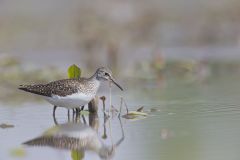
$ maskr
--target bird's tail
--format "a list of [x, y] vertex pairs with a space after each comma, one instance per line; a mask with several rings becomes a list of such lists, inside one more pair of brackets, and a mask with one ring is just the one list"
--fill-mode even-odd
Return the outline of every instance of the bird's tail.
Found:
[[20, 85], [18, 89], [28, 92], [39, 95], [47, 96], [45, 92], [45, 88], [44, 85]]
[[30, 85], [20, 85], [18, 89], [23, 90], [29, 92], [30, 92]]

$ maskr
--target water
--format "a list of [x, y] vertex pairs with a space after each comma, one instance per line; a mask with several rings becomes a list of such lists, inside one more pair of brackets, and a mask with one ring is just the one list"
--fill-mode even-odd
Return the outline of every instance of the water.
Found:
[[[176, 159], [189, 160], [232, 160], [239, 159], [240, 155], [239, 151], [240, 145], [239, 137], [240, 133], [240, 104], [239, 95], [240, 89], [239, 82], [240, 78], [237, 76], [224, 75], [226, 76], [214, 77], [205, 82], [191, 82], [184, 80], [166, 80], [160, 85], [156, 85], [156, 83], [138, 84], [139, 88], [130, 85], [123, 96], [130, 110], [135, 110], [144, 105], [144, 111], [150, 115], [140, 120], [129, 120], [122, 118], [120, 122], [117, 115], [107, 121], [105, 125], [107, 137], [106, 140], [102, 138], [104, 131], [104, 115], [100, 109], [98, 117], [93, 117], [93, 126], [96, 130], [87, 131], [87, 136], [95, 132], [97, 136], [92, 136], [103, 144], [111, 147], [112, 143], [120, 142], [119, 146], [115, 148], [114, 153], [109, 153], [113, 159], [137, 159], [142, 160], [149, 159], [153, 160], [157, 159], [170, 160]], [[0, 108], [0, 123], [14, 124], [14, 128], [0, 128], [0, 160], [17, 159], [31, 160], [52, 159], [73, 159], [72, 150], [53, 147], [32, 147], [21, 144], [25, 142], [40, 136], [52, 127], [56, 127], [52, 115], [52, 106], [44, 102], [31, 102], [13, 106], [9, 106], [3, 102]], [[58, 108], [56, 113], [58, 124], [68, 124], [67, 110]], [[100, 159], [99, 154], [95, 151], [88, 151], [83, 152], [83, 159]], [[113, 92], [112, 99], [112, 104], [118, 109], [120, 103], [119, 92]], [[91, 127], [78, 123], [80, 127], [71, 127], [76, 130], [76, 136], [80, 136], [86, 133], [81, 127]], [[85, 120], [89, 126], [89, 117], [85, 114]], [[109, 96], [107, 92], [100, 95]], [[59, 136], [62, 132], [56, 131]], [[121, 128], [121, 123], [123, 128], [123, 134]], [[102, 108], [100, 102], [99, 107]], [[125, 111], [123, 107], [123, 115]]]

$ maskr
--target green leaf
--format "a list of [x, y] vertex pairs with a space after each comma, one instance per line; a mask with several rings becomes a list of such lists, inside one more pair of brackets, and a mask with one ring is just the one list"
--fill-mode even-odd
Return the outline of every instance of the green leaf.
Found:
[[82, 160], [84, 157], [84, 152], [82, 151], [76, 151], [72, 150], [71, 152], [71, 156], [72, 160]]
[[76, 65], [75, 64], [71, 65], [68, 69], [68, 78], [80, 78], [81, 74], [81, 69]]

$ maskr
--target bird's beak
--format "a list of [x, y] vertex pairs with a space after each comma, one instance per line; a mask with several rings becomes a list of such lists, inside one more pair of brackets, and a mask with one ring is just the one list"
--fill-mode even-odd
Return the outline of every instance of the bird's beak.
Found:
[[123, 91], [123, 88], [113, 79], [115, 78], [110, 77], [110, 79], [117, 87]]

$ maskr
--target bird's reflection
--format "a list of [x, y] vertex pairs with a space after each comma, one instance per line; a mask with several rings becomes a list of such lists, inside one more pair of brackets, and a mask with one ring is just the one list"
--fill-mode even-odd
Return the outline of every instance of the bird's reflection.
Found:
[[[59, 124], [54, 116], [54, 121], [56, 125], [48, 129], [40, 136], [31, 140], [24, 142], [25, 145], [34, 146], [49, 146], [54, 148], [65, 149], [73, 151], [77, 151], [78, 153], [82, 153], [83, 156], [86, 151], [92, 151], [99, 155], [100, 159], [111, 159], [114, 155], [116, 148], [121, 144], [124, 139], [124, 132], [122, 126], [121, 119], [119, 118], [122, 136], [116, 143], [110, 146], [103, 143], [102, 139], [98, 134], [99, 122], [99, 118], [97, 114], [89, 114], [89, 125], [88, 125], [84, 116], [78, 115], [74, 121], [75, 122], [68, 122], [64, 124]], [[105, 122], [104, 124], [104, 133], [102, 134], [106, 135], [106, 129]], [[82, 116], [82, 121], [81, 119]]]

